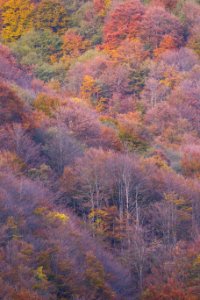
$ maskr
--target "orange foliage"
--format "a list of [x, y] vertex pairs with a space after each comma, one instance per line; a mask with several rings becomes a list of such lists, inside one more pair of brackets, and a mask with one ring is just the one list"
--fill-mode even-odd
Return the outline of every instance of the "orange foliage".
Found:
[[90, 100], [94, 100], [91, 98], [95, 97], [96, 98], [98, 94], [99, 90], [99, 88], [96, 83], [95, 79], [91, 76], [89, 75], [85, 75], [83, 79], [82, 85], [81, 88], [81, 97], [86, 100], [90, 103]]
[[44, 113], [49, 116], [52, 115], [53, 112], [59, 105], [60, 100], [57, 97], [49, 95], [43, 93], [39, 93], [41, 94], [38, 94], [36, 99], [35, 100], [33, 104], [36, 109], [43, 112]]
[[101, 142], [101, 146], [105, 148], [111, 148], [118, 151], [122, 149], [122, 144], [118, 136], [117, 135], [117, 131], [110, 127], [103, 126], [101, 129], [101, 136], [102, 134]]
[[71, 58], [76, 57], [80, 55], [89, 47], [90, 43], [89, 41], [85, 40], [78, 34], [74, 31], [73, 30], [69, 30], [64, 34], [63, 39], [63, 51], [64, 57], [66, 56]]
[[173, 49], [177, 48], [176, 47], [173, 37], [169, 35], [165, 35], [158, 48], [155, 49], [154, 52], [155, 57], [159, 56], [161, 54], [167, 50]]
[[123, 63], [127, 63], [130, 65], [132, 64], [137, 66], [138, 65], [148, 57], [148, 51], [144, 50], [144, 46], [142, 42], [139, 38], [126, 38], [120, 43], [119, 47], [115, 48], [111, 48], [108, 44], [104, 44], [103, 51], [111, 56], [112, 59], [121, 64]]

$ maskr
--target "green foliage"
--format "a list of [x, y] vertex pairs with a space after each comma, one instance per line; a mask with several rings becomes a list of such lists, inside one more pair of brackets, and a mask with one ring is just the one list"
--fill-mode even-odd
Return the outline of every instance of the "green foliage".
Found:
[[64, 32], [67, 28], [68, 22], [68, 18], [65, 7], [64, 6], [62, 1], [58, 0], [42, 0], [37, 6], [34, 18], [34, 27], [38, 30], [50, 29], [54, 32], [59, 33], [64, 33]]
[[103, 56], [100, 51], [99, 51], [96, 49], [90, 49], [88, 50], [77, 58], [78, 62], [83, 63], [91, 60], [100, 55], [101, 57], [101, 55]]
[[49, 29], [42, 31], [36, 31], [32, 30], [23, 36], [17, 42], [12, 44], [12, 48], [14, 52], [22, 64], [30, 66], [34, 69], [35, 74], [38, 78], [43, 80], [48, 81], [54, 78], [62, 81], [63, 80], [66, 69], [65, 65], [61, 62], [59, 62], [59, 58], [61, 57], [62, 43], [61, 39], [58, 35], [53, 33]]
[[44, 63], [38, 66], [35, 70], [35, 75], [40, 79], [46, 82], [50, 81], [51, 79], [55, 79], [61, 82], [63, 82], [65, 77], [66, 71], [66, 69], [65, 64], [64, 66], [62, 62], [60, 62], [52, 65], [47, 63]]
[[140, 68], [138, 69], [134, 69], [130, 71], [129, 80], [129, 85], [128, 92], [132, 93], [137, 96], [139, 96], [143, 89], [145, 85], [145, 81], [148, 74], [148, 70], [144, 68]]
[[[73, 15], [72, 26], [73, 26], [77, 29], [80, 34], [90, 41], [92, 45], [100, 44], [102, 40], [102, 35], [103, 19], [97, 16], [94, 12], [93, 3], [89, 2], [87, 2]], [[90, 18], [85, 17], [90, 11]]]
[[49, 166], [44, 163], [42, 164], [37, 168], [32, 168], [29, 170], [28, 171], [28, 175], [31, 179], [36, 180], [38, 179], [43, 181], [45, 181], [43, 182], [48, 181], [49, 175], [51, 172], [51, 168]]
[[22, 64], [31, 65], [40, 64], [43, 62], [50, 63], [51, 61], [51, 56], [56, 55], [59, 57], [61, 50], [62, 46], [62, 42], [58, 35], [57, 34], [53, 34], [49, 29], [43, 31], [39, 30], [39, 31], [32, 30], [25, 34], [16, 42], [12, 44], [12, 48], [14, 52], [15, 53]]

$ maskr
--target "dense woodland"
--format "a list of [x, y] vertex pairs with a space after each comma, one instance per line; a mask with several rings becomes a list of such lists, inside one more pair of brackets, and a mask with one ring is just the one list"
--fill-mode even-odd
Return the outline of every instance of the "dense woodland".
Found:
[[200, 300], [200, 4], [199, 0], [127, 0], [0, 0], [0, 300], [126, 300]]

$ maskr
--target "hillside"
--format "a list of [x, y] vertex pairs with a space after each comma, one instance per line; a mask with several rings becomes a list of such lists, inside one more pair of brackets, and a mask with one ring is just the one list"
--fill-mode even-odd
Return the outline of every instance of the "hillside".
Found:
[[200, 2], [191, 0], [150, 0], [146, 1], [78, 0], [0, 0], [0, 226], [0, 299], [5, 300], [195, 300], [200, 299], [200, 96]]

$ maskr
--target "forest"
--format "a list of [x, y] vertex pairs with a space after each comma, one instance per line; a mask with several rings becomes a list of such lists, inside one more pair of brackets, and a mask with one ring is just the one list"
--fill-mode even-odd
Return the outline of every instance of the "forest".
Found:
[[91, 0], [0, 0], [0, 300], [200, 300], [200, 0]]

